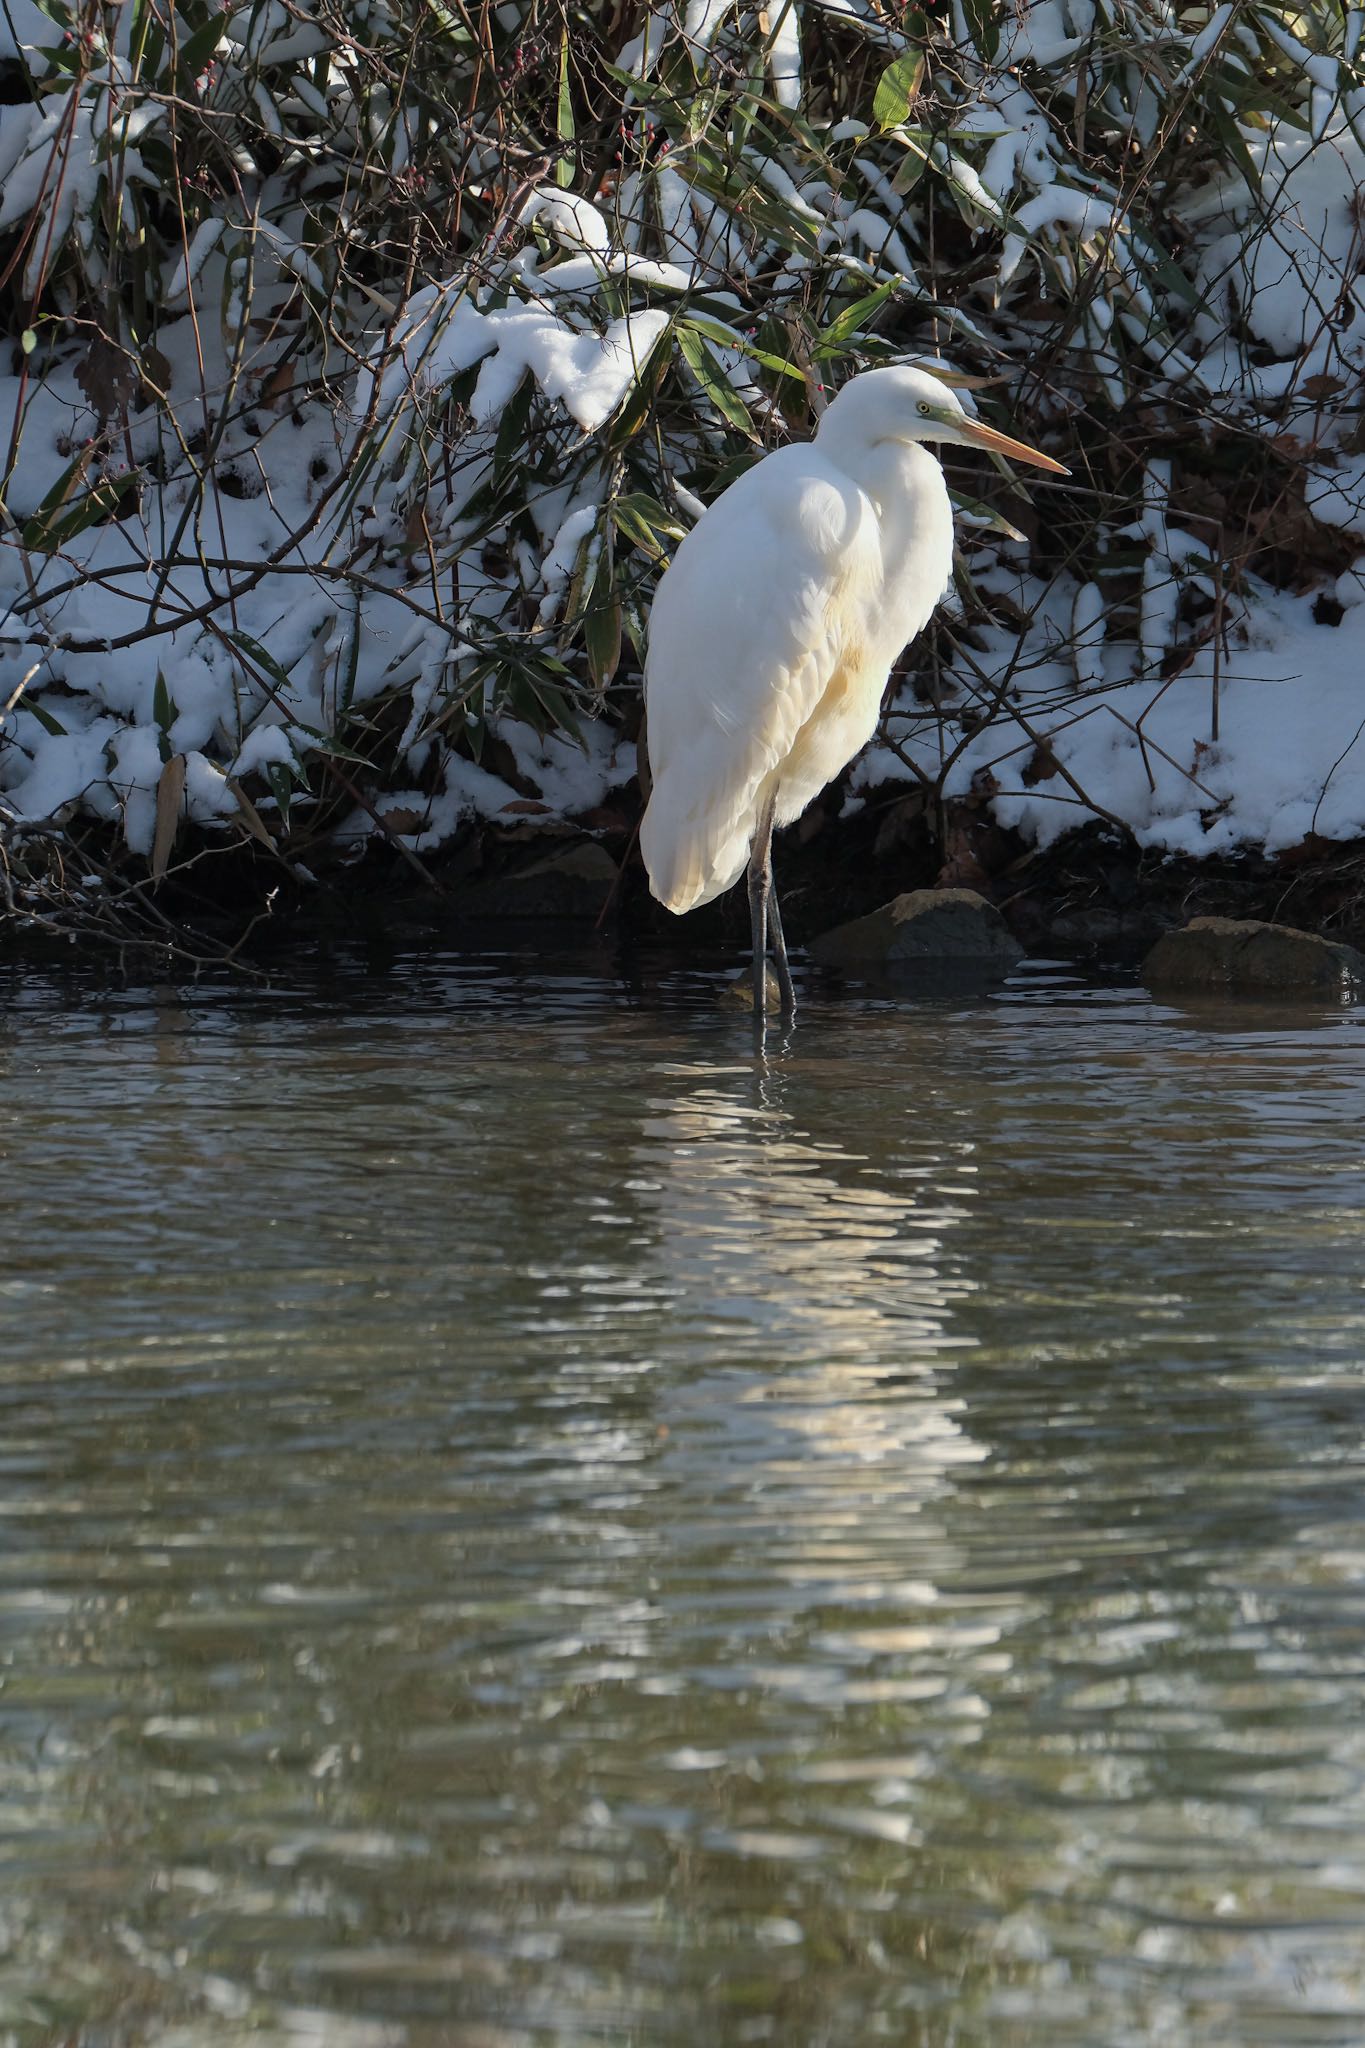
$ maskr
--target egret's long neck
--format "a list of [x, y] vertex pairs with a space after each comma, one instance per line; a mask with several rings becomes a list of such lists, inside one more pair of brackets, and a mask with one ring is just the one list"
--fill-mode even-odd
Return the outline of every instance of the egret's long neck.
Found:
[[[941, 467], [926, 446], [898, 439], [880, 438], [872, 439], [855, 432], [825, 430], [816, 437], [821, 450], [870, 496], [884, 526], [895, 526], [902, 507], [921, 498], [925, 492], [941, 492], [944, 488]], [[830, 430], [838, 423], [831, 417]]]
[[830, 437], [829, 456], [873, 502], [883, 567], [883, 598], [889, 629], [898, 644], [912, 637], [924, 624], [952, 574], [953, 517], [944, 474], [934, 454], [922, 444], [841, 435]]

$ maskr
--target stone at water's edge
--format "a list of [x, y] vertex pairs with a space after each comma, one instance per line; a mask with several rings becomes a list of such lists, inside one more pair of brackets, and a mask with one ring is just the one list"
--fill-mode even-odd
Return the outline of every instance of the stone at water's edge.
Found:
[[807, 947], [812, 957], [824, 965], [854, 968], [897, 968], [921, 963], [958, 963], [1006, 974], [1024, 954], [996, 908], [970, 888], [921, 889], [903, 894], [871, 913], [816, 938]]
[[1312, 991], [1337, 994], [1351, 981], [1365, 981], [1365, 957], [1350, 946], [1319, 935], [1268, 922], [1204, 916], [1161, 937], [1143, 964], [1143, 979], [1149, 986], [1268, 994]]
[[462, 888], [454, 902], [457, 912], [476, 918], [544, 918], [549, 919], [597, 917], [607, 902], [619, 873], [612, 857], [594, 840], [581, 840], [560, 848], [527, 866]]
[[[754, 984], [752, 970], [747, 970], [739, 976], [724, 983], [719, 992], [722, 1000], [740, 1002], [752, 1011], [754, 995]], [[780, 1016], [781, 1000], [780, 986], [774, 969], [770, 965], [765, 969], [767, 1015], [775, 1021]]]

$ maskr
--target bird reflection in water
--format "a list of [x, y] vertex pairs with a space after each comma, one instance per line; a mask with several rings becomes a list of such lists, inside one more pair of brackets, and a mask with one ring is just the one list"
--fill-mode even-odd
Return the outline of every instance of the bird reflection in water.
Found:
[[[838, 1139], [801, 1127], [785, 1105], [791, 1074], [766, 1063], [664, 1068], [677, 1090], [653, 1093], [642, 1125], [648, 1172], [639, 1182], [641, 1210], [653, 1213], [653, 1258], [681, 1319], [680, 1342], [705, 1338], [719, 1363], [703, 1380], [681, 1383], [674, 1397], [690, 1407], [709, 1401], [714, 1425], [749, 1442], [765, 1438], [775, 1459], [818, 1457], [856, 1467], [894, 1465], [898, 1487], [911, 1481], [929, 1491], [953, 1465], [986, 1455], [966, 1432], [952, 1384], [953, 1353], [973, 1340], [952, 1329], [954, 1307], [972, 1287], [951, 1249], [952, 1233], [965, 1218], [974, 1169], [961, 1144], [931, 1152], [921, 1143], [893, 1178]], [[729, 1375], [738, 1368], [755, 1375], [738, 1396]]]

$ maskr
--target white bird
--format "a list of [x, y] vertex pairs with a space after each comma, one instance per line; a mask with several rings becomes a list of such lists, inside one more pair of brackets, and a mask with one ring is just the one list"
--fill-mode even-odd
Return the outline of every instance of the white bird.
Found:
[[653, 783], [640, 834], [653, 895], [682, 915], [728, 890], [749, 865], [755, 1019], [763, 1017], [769, 924], [784, 1016], [795, 1006], [771, 866], [772, 830], [793, 820], [873, 736], [892, 661], [929, 620], [951, 577], [953, 517], [943, 472], [923, 442], [962, 442], [1067, 475], [1061, 463], [969, 416], [948, 387], [923, 369], [899, 365], [870, 369], [846, 383], [820, 419], [814, 441], [774, 450], [728, 486], [684, 540], [656, 590], [650, 618], [645, 679], [648, 754]]

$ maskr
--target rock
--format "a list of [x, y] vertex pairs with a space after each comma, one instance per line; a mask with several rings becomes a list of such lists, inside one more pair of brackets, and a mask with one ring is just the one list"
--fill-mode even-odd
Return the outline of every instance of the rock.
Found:
[[[748, 970], [736, 978], [726, 981], [719, 990], [720, 999], [725, 1002], [739, 1002], [752, 1012], [754, 996], [754, 985], [752, 971]], [[771, 1019], [777, 1019], [781, 1012], [781, 991], [775, 971], [769, 963], [766, 968], [766, 1014]]]
[[602, 912], [618, 879], [617, 865], [596, 841], [582, 840], [557, 848], [540, 860], [462, 889], [455, 905], [458, 913], [479, 918], [595, 918]]
[[1319, 935], [1268, 922], [1204, 916], [1162, 936], [1143, 964], [1143, 978], [1148, 986], [1266, 994], [1308, 992], [1339, 994], [1350, 982], [1365, 980], [1365, 958], [1350, 946]]
[[821, 964], [853, 969], [900, 969], [917, 965], [962, 967], [1005, 975], [1024, 953], [995, 907], [975, 891], [965, 888], [923, 889], [903, 894], [870, 914], [814, 939], [807, 950]]

